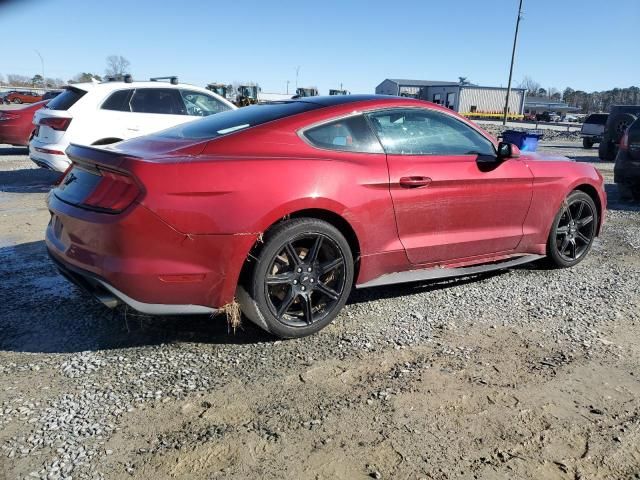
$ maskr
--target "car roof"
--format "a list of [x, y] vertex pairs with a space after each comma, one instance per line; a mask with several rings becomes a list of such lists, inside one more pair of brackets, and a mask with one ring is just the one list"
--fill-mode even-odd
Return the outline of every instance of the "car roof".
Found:
[[134, 81], [129, 83], [122, 81], [108, 81], [106, 82], [86, 82], [70, 84], [68, 87], [81, 89], [86, 91], [99, 90], [114, 90], [132, 88], [148, 87], [153, 88], [186, 88], [209, 91], [201, 87], [185, 83], [173, 84], [168, 82], [148, 81]]

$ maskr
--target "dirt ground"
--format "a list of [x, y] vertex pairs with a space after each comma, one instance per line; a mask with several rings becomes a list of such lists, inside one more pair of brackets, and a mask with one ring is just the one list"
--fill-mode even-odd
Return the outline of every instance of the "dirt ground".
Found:
[[42, 240], [48, 214], [44, 200], [56, 174], [33, 168], [22, 149], [0, 146], [0, 382], [0, 478], [207, 479], [211, 478], [320, 479], [392, 478], [397, 479], [640, 479], [640, 206], [618, 202], [610, 164], [597, 162], [596, 151], [581, 149], [577, 142], [542, 143], [541, 151], [565, 154], [579, 161], [592, 162], [606, 177], [610, 208], [605, 229], [586, 261], [573, 269], [558, 271], [535, 265], [504, 272], [451, 281], [356, 291], [335, 323], [315, 336], [295, 341], [276, 341], [245, 322], [237, 333], [229, 333], [223, 318], [153, 318], [108, 311], [60, 277], [47, 259]]

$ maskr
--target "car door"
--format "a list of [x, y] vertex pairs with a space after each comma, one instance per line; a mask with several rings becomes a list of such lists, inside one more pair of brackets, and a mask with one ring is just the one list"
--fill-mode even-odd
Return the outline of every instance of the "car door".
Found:
[[495, 145], [473, 128], [452, 115], [432, 109], [418, 108], [381, 110], [367, 115], [387, 154], [391, 192], [399, 235], [410, 261], [415, 264], [438, 264], [512, 250], [517, 246], [523, 235], [523, 223], [531, 202], [533, 177], [527, 166], [518, 159], [506, 159], [497, 163]]
[[98, 141], [109, 138], [125, 139], [131, 137], [135, 132], [135, 121], [131, 116], [130, 101], [134, 91], [133, 87], [112, 91], [101, 104], [96, 113], [96, 121], [92, 123], [87, 135], [92, 135], [87, 140], [92, 143]]
[[136, 88], [130, 100], [131, 112], [127, 117], [127, 129], [130, 133], [128, 138], [144, 135], [171, 127], [190, 119], [186, 114], [186, 109], [178, 89], [174, 88], [158, 88], [147, 87], [143, 88]]

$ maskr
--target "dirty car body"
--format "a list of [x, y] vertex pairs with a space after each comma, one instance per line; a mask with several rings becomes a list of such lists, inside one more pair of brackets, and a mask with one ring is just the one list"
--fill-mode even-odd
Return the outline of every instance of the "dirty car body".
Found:
[[[398, 97], [352, 95], [303, 99], [241, 109], [107, 147], [70, 146], [66, 152], [73, 163], [58, 187], [47, 198], [52, 217], [46, 232], [47, 250], [65, 275], [89, 289], [110, 306], [121, 302], [150, 314], [214, 312], [239, 299], [264, 295], [276, 321], [256, 312], [248, 317], [274, 334], [287, 337], [307, 334], [320, 309], [342, 308], [336, 297], [348, 294], [352, 285], [363, 287], [457, 275], [518, 264], [547, 256], [551, 229], [571, 192], [585, 192], [594, 206], [592, 233], [598, 234], [606, 206], [602, 177], [590, 165], [518, 154], [516, 147], [502, 144], [456, 113], [428, 102]], [[266, 255], [271, 255], [265, 281], [255, 278]], [[270, 283], [286, 282], [278, 294], [271, 294]], [[282, 249], [271, 245], [291, 232]], [[280, 320], [289, 326], [281, 330], [271, 324]]]

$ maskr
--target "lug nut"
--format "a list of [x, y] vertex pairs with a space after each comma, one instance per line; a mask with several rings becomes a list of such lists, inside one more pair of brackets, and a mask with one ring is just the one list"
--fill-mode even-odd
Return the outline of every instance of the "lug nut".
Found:
[[298, 273], [301, 273], [302, 271], [301, 267], [300, 269], [299, 267], [297, 270]]
[[312, 268], [310, 267], [308, 267], [307, 271], [310, 272], [312, 271]]
[[310, 283], [313, 283], [314, 281], [314, 280], [312, 277], [310, 280]]
[[293, 280], [293, 284], [296, 285], [297, 285], [298, 281], [297, 280]]
[[303, 285], [301, 288], [302, 291], [305, 291], [306, 289], [305, 285], [304, 287]]

